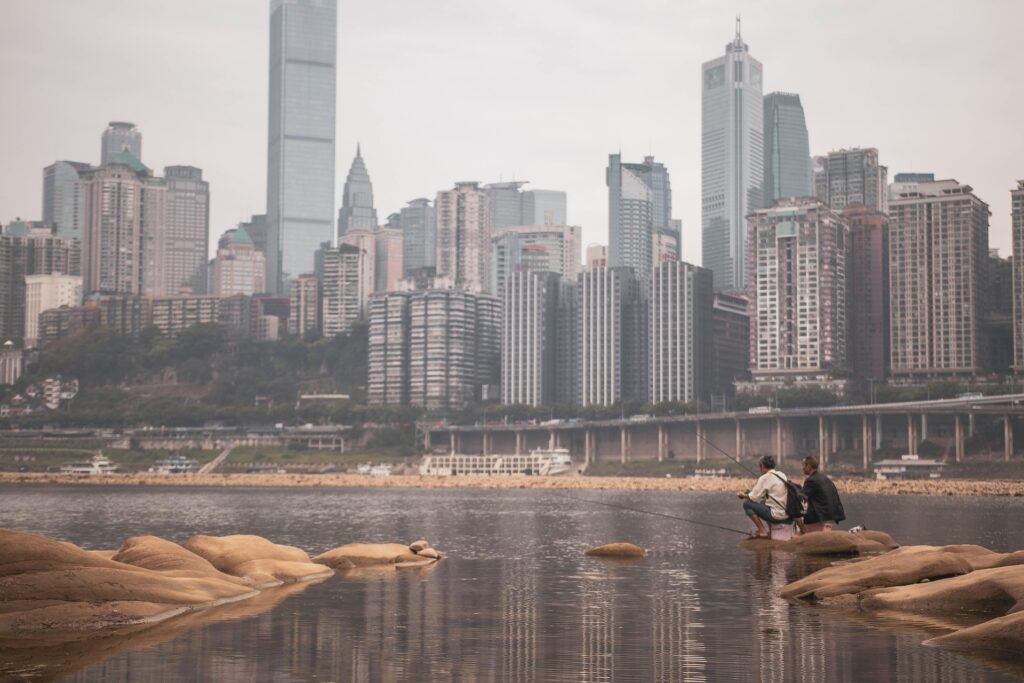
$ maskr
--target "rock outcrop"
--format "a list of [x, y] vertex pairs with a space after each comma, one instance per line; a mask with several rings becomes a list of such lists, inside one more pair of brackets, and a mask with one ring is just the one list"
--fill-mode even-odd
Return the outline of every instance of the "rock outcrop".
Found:
[[630, 543], [618, 542], [599, 546], [586, 551], [585, 556], [627, 558], [644, 557], [646, 553], [645, 549]]
[[742, 546], [749, 549], [764, 549], [779, 550], [805, 556], [837, 557], [866, 555], [884, 553], [899, 546], [889, 534], [878, 531], [865, 531], [854, 533], [846, 531], [825, 531], [800, 535], [784, 541], [757, 539], [746, 539], [740, 542]]
[[341, 569], [390, 565], [400, 568], [423, 566], [433, 563], [444, 557], [442, 553], [431, 547], [427, 541], [421, 540], [408, 545], [393, 543], [370, 544], [366, 543], [351, 543], [332, 549], [313, 558], [313, 562], [336, 569]]
[[275, 544], [259, 536], [245, 535], [233, 535], [221, 537], [198, 535], [189, 539], [184, 545], [185, 549], [206, 560], [219, 571], [243, 579], [257, 587], [265, 587], [308, 580], [329, 575], [322, 565], [313, 563], [306, 552], [296, 547]]

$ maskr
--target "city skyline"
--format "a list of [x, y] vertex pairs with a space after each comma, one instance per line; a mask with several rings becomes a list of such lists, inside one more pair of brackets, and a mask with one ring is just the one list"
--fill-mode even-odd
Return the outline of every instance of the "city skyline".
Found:
[[[634, 12], [567, 1], [549, 8], [577, 55], [549, 45], [550, 30], [524, 36], [500, 29], [528, 21], [533, 3], [502, 4], [480, 25], [458, 7], [428, 9], [411, 3], [384, 23], [388, 41], [369, 41], [381, 8], [351, 7], [339, 29], [339, 90], [336, 169], [345, 169], [357, 140], [372, 159], [379, 216], [397, 211], [408, 201], [470, 178], [484, 183], [528, 177], [535, 188], [555, 187], [569, 194], [569, 223], [583, 225], [583, 244], [608, 239], [603, 168], [607, 155], [620, 149], [628, 159], [653, 154], [673, 171], [676, 217], [683, 221], [682, 259], [700, 263], [700, 64], [718, 54], [732, 35], [735, 12], [743, 13], [743, 38], [766, 67], [764, 89], [801, 93], [813, 155], [844, 147], [876, 147], [890, 172], [925, 171], [967, 182], [993, 208], [991, 244], [1007, 255], [1010, 243], [1008, 192], [1023, 172], [1013, 162], [1024, 157], [1024, 142], [1014, 137], [1013, 116], [1020, 107], [1020, 92], [1004, 86], [1013, 81], [1012, 65], [998, 54], [999, 36], [1009, 36], [1022, 7], [982, 2], [956, 21], [930, 4], [912, 3], [887, 10], [884, 21], [848, 8], [785, 3], [767, 8], [743, 0], [728, 8], [702, 4], [681, 9], [662, 3], [644, 3]], [[0, 221], [39, 218], [42, 169], [60, 158], [97, 163], [96, 135], [112, 120], [132, 120], [146, 136], [146, 162], [153, 168], [185, 163], [202, 168], [211, 186], [211, 238], [265, 208], [267, 9], [262, 3], [224, 2], [209, 17], [198, 2], [126, 17], [124, 40], [154, 54], [175, 52], [175, 61], [147, 60], [133, 88], [115, 88], [90, 61], [113, 58], [86, 28], [126, 3], [110, 0], [88, 9], [56, 0], [6, 10], [0, 53], [13, 67], [6, 82], [18, 96], [5, 111], [4, 147], [11, 162], [0, 173]], [[507, 74], [497, 94], [482, 84], [469, 108], [463, 94], [437, 108], [416, 107], [423, 125], [409, 126], [407, 109], [394, 106], [389, 92], [430, 103], [441, 98], [429, 84], [431, 75], [509, 42], [524, 56], [520, 75]], [[952, 52], [941, 46], [966, 29], [986, 32], [993, 40]], [[628, 82], [631, 92], [648, 92], [649, 112], [639, 112], [629, 97], [608, 103], [607, 93]], [[869, 29], [880, 50], [867, 56], [847, 37]], [[812, 32], [789, 28], [783, 18], [800, 6]], [[75, 52], [83, 78], [67, 81], [64, 49]], [[42, 26], [59, 51], [26, 41]], [[908, 33], [902, 29], [926, 15], [929, 31]], [[51, 104], [61, 98], [84, 102], [75, 112]], [[473, 144], [451, 145], [461, 130], [473, 134]], [[340, 205], [342, 173], [335, 172], [334, 202]], [[521, 98], [524, 87], [508, 87], [521, 78], [536, 98]], [[874, 95], [849, 101], [848, 88]], [[601, 42], [623, 46], [622, 50], [597, 51]], [[842, 68], [843, 82], [822, 76]], [[973, 123], [968, 136], [947, 133]], [[177, 41], [189, 34], [185, 51]]]

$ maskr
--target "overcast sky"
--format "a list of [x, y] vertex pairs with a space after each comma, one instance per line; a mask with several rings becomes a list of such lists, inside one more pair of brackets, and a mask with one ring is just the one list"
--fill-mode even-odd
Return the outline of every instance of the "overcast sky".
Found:
[[[531, 187], [567, 190], [569, 221], [583, 226], [585, 242], [607, 242], [607, 194], [603, 176], [608, 154], [620, 150], [628, 162], [652, 153], [671, 170], [675, 217], [683, 219], [683, 259], [700, 264], [700, 64], [723, 53], [738, 11], [743, 15], [743, 37], [764, 67], [765, 89], [800, 93], [807, 117], [812, 154], [850, 146], [876, 146], [890, 172], [923, 171], [969, 183], [992, 210], [991, 244], [1009, 255], [1009, 191], [1024, 174], [1024, 75], [1018, 55], [1024, 16], [1022, 0], [824, 2], [817, 0], [374, 0], [339, 0], [337, 199], [358, 140], [374, 185], [376, 207], [381, 221], [411, 198], [433, 195], [458, 180], [531, 180]], [[134, 121], [143, 133], [143, 162], [156, 169], [175, 164], [199, 165], [212, 185], [211, 238], [265, 207], [268, 0], [0, 0], [0, 220], [41, 218], [41, 169], [58, 158], [98, 163], [101, 132], [110, 120]]]

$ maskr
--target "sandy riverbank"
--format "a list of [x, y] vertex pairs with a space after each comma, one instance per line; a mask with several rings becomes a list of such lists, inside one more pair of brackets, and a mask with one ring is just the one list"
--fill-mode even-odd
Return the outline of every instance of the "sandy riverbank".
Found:
[[[306, 487], [452, 488], [598, 490], [641, 490], [731, 492], [748, 488], [752, 480], [744, 478], [686, 478], [598, 477], [569, 476], [559, 477], [483, 477], [397, 476], [381, 477], [352, 474], [218, 474], [196, 475], [157, 475], [145, 473], [129, 473], [92, 476], [80, 476], [55, 473], [0, 473], [0, 484], [160, 485], [183, 486]], [[972, 480], [882, 481], [850, 478], [836, 480], [837, 486], [843, 493], [863, 493], [907, 495], [1024, 496], [1024, 482], [1007, 480]]]

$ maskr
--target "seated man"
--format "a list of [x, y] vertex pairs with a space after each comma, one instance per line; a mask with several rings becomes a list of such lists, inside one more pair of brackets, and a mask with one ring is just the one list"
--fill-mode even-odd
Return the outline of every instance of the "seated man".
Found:
[[770, 538], [769, 528], [764, 524], [782, 523], [788, 521], [786, 512], [787, 492], [785, 484], [787, 480], [784, 473], [776, 471], [774, 456], [762, 456], [758, 462], [760, 476], [753, 488], [747, 492], [738, 494], [739, 498], [744, 499], [743, 508], [745, 512], [757, 528], [756, 538]]
[[845, 514], [837, 489], [831, 479], [819, 471], [819, 464], [817, 459], [812, 456], [808, 456], [802, 460], [803, 471], [806, 476], [803, 486], [803, 492], [807, 499], [807, 511], [802, 520], [796, 521], [802, 533], [808, 533], [831, 530], [832, 526], [844, 520]]

